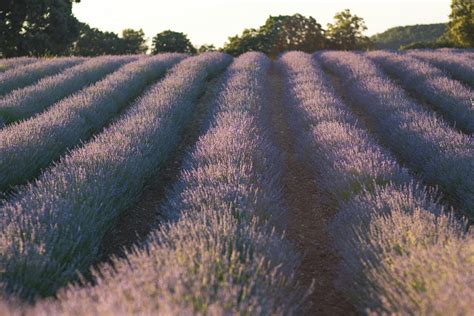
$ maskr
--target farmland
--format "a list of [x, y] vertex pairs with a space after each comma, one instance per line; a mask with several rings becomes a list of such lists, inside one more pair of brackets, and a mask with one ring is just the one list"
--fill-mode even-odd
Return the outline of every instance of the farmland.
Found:
[[380, 51], [364, 52], [323, 51], [313, 54], [293, 51], [272, 59], [261, 53], [251, 52], [235, 57], [214, 51], [192, 56], [175, 53], [124, 56], [0, 59], [0, 314], [25, 315], [146, 315], [231, 314], [254, 315], [341, 315], [364, 314], [469, 315], [474, 309], [474, 234], [470, 226], [474, 220], [474, 59], [471, 50], [446, 49], [397, 52]]

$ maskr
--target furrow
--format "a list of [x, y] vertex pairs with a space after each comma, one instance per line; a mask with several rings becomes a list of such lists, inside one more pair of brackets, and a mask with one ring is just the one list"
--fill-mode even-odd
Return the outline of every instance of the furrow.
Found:
[[474, 144], [471, 136], [464, 135], [454, 130], [432, 113], [428, 112], [421, 106], [412, 100], [395, 84], [386, 77], [370, 60], [365, 57], [354, 53], [329, 52], [316, 56], [326, 68], [334, 73], [341, 80], [345, 89], [344, 93], [356, 111], [368, 122], [368, 126], [391, 151], [405, 164], [431, 186], [438, 186], [441, 190], [445, 199], [470, 219], [474, 219]]
[[[170, 221], [155, 232], [143, 247], [129, 253], [126, 260], [116, 260], [113, 267], [109, 266], [101, 269], [96, 286], [89, 288], [73, 288], [60, 297], [58, 303], [38, 306], [38, 310], [55, 313], [84, 315], [101, 313], [120, 314], [186, 315], [191, 314], [216, 314], [289, 315], [296, 314], [304, 297], [294, 283], [291, 275], [297, 260], [294, 252], [272, 225], [284, 211], [280, 191], [278, 154], [269, 141], [263, 128], [267, 117], [263, 115], [265, 79], [270, 62], [263, 54], [250, 53], [240, 56], [228, 70], [226, 83], [220, 95], [212, 124], [206, 134], [200, 138], [193, 151], [185, 160], [180, 180], [176, 183], [165, 204], [156, 209]], [[101, 298], [100, 302], [94, 299], [98, 294]]]
[[104, 237], [100, 247], [99, 264], [108, 261], [117, 256], [124, 257], [127, 251], [131, 250], [133, 246], [144, 241], [152, 230], [157, 227], [163, 219], [156, 210], [156, 206], [163, 203], [166, 195], [173, 183], [179, 179], [181, 165], [190, 151], [207, 128], [210, 113], [215, 105], [215, 100], [222, 85], [223, 77], [223, 73], [208, 81], [206, 85], [206, 90], [199, 98], [194, 110], [193, 117], [183, 130], [179, 138], [180, 140], [176, 147], [168, 154], [169, 158], [164, 162], [160, 168], [151, 175], [145, 186], [143, 191], [135, 204], [121, 214], [117, 220], [116, 224], [110, 229]]
[[34, 85], [12, 91], [12, 92], [0, 99], [0, 120], [7, 124], [17, 121], [26, 119], [37, 113], [44, 111], [47, 107], [81, 89], [98, 81], [124, 64], [136, 60], [137, 56], [111, 57], [107, 56], [94, 58], [76, 66], [69, 68], [57, 75], [47, 77], [41, 80]]
[[454, 78], [463, 82], [470, 86], [472, 90], [474, 87], [474, 61], [472, 58], [474, 54], [463, 51], [462, 53], [454, 53], [450, 51], [415, 51], [417, 50], [407, 53], [408, 55], [433, 64], [449, 73]]
[[43, 169], [59, 158], [68, 150], [87, 140], [102, 129], [108, 122], [143, 92], [148, 85], [162, 77], [169, 68], [184, 57], [181, 55], [164, 55], [142, 59], [124, 66], [95, 84], [63, 100], [39, 115], [28, 120], [16, 123], [0, 130], [0, 191], [8, 192], [13, 186], [23, 184], [39, 175]]
[[297, 280], [308, 287], [313, 285], [314, 290], [309, 297], [307, 315], [350, 315], [354, 313], [354, 309], [347, 300], [335, 286], [338, 272], [337, 267], [339, 259], [329, 237], [329, 223], [337, 211], [327, 201], [319, 175], [314, 170], [314, 161], [308, 157], [308, 153], [299, 141], [302, 127], [293, 115], [289, 115], [294, 109], [295, 100], [288, 98], [288, 90], [295, 89], [294, 84], [285, 72], [281, 60], [273, 64], [268, 75], [270, 83], [269, 96], [271, 104], [270, 113], [272, 120], [272, 137], [283, 154], [282, 175], [284, 187], [282, 192], [288, 209], [287, 221], [288, 225], [286, 236], [294, 243], [302, 254], [301, 263], [296, 271]]
[[15, 69], [13, 68], [24, 66], [28, 64], [31, 64], [40, 60], [40, 59], [33, 57], [14, 57], [16, 58], [0, 59], [0, 73], [8, 70]]
[[58, 73], [69, 67], [76, 65], [85, 61], [85, 58], [73, 57], [67, 57], [63, 58], [44, 59], [34, 63], [25, 65], [23, 66], [15, 67], [0, 74], [0, 97], [16, 89], [19, 89], [29, 85], [33, 84], [44, 77], [53, 75]]
[[[1, 209], [1, 257], [0, 261], [1, 279], [6, 293], [13, 293], [23, 298], [33, 299], [38, 296], [53, 296], [59, 288], [78, 277], [78, 273], [84, 273], [96, 259], [102, 239], [119, 215], [136, 201], [151, 172], [158, 169], [177, 142], [179, 133], [189, 120], [193, 111], [196, 99], [201, 92], [207, 78], [222, 70], [229, 62], [230, 57], [215, 53], [187, 59], [175, 66], [163, 81], [157, 84], [116, 122], [84, 146], [71, 152], [40, 176], [38, 180], [23, 188], [7, 203]], [[157, 57], [155, 61], [164, 60], [169, 64], [173, 60], [182, 59], [179, 55]], [[146, 64], [139, 64], [143, 72]], [[151, 67], [155, 72], [162, 67]]]
[[337, 210], [329, 228], [337, 252], [342, 259], [338, 267], [338, 287], [355, 304], [360, 314], [417, 314], [424, 315], [448, 313], [453, 314], [462, 314], [471, 309], [474, 292], [471, 275], [474, 270], [470, 260], [474, 243], [474, 236], [467, 231], [466, 223], [457, 220], [434, 199], [432, 193], [397, 164], [396, 160], [369, 135], [337, 94], [332, 82], [322, 70], [318, 61], [303, 53], [289, 53], [282, 56], [280, 60], [288, 81], [290, 104], [294, 104], [288, 114], [298, 135], [295, 139], [299, 151], [311, 161], [318, 180], [328, 199], [327, 203]]
[[380, 51], [376, 51], [366, 55], [391, 76], [395, 77], [399, 82], [410, 94], [414, 98], [428, 105], [429, 109], [432, 109], [441, 114], [452, 127], [459, 130], [464, 133], [469, 134], [474, 133], [474, 109], [471, 103], [471, 99], [474, 99], [474, 92], [459, 82], [451, 79], [441, 70], [429, 64], [404, 55]]

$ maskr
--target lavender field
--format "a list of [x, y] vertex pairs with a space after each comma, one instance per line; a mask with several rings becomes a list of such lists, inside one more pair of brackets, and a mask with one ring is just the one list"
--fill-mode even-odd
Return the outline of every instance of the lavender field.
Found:
[[234, 58], [224, 53], [212, 52], [191, 56], [176, 53], [85, 58], [0, 58], [0, 315], [474, 315], [474, 158], [474, 61], [471, 50], [434, 50], [351, 52], [322, 51], [314, 54], [290, 51], [272, 60], [262, 53], [250, 52]]

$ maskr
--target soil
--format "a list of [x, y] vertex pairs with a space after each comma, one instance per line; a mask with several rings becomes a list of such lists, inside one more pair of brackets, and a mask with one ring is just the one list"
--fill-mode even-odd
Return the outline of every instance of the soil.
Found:
[[[322, 68], [325, 73], [330, 79], [333, 87], [337, 94], [348, 107], [349, 110], [354, 114], [371, 137], [382, 147], [393, 156], [399, 165], [407, 169], [410, 174], [421, 183], [422, 183], [436, 194], [436, 198], [450, 209], [455, 210], [459, 210], [461, 207], [458, 200], [445, 191], [440, 191], [439, 186], [435, 183], [431, 183], [425, 180], [422, 173], [413, 168], [409, 162], [398, 152], [393, 150], [391, 144], [382, 137], [379, 133], [376, 125], [371, 118], [367, 116], [364, 112], [350, 96], [344, 88], [342, 80], [327, 67], [322, 66]], [[408, 97], [424, 106], [428, 108], [429, 105], [411, 95], [405, 88]], [[454, 211], [455, 216], [461, 220], [465, 220], [463, 213]], [[397, 84], [397, 80], [390, 78], [396, 84]], [[473, 221], [469, 220], [469, 225], [473, 224]]]
[[269, 73], [271, 118], [272, 124], [272, 134], [276, 144], [283, 154], [283, 180], [284, 188], [283, 193], [289, 213], [286, 235], [296, 246], [298, 250], [302, 255], [302, 260], [296, 274], [299, 283], [308, 288], [314, 280], [314, 290], [308, 299], [309, 305], [304, 314], [311, 315], [355, 315], [355, 309], [336, 288], [337, 270], [339, 259], [335, 253], [328, 231], [328, 225], [337, 210], [324, 199], [325, 195], [317, 180], [317, 176], [309, 161], [304, 157], [300, 157], [297, 153], [294, 135], [289, 125], [286, 105], [283, 93], [284, 85], [282, 75], [275, 63], [271, 68]]
[[[284, 84], [282, 75], [274, 63], [270, 70], [269, 75], [271, 114], [271, 134], [277, 146], [283, 154], [283, 194], [289, 211], [286, 235], [293, 243], [302, 256], [296, 275], [299, 283], [308, 289], [312, 284], [313, 290], [308, 299], [308, 305], [304, 310], [306, 315], [355, 315], [355, 309], [337, 289], [335, 284], [339, 259], [334, 251], [328, 230], [328, 225], [337, 209], [325, 200], [325, 194], [317, 181], [317, 176], [309, 161], [297, 154], [295, 137], [289, 125], [283, 90]], [[146, 239], [151, 230], [159, 224], [159, 214], [156, 209], [166, 197], [166, 192], [178, 178], [183, 160], [202, 133], [202, 128], [211, 100], [216, 96], [218, 78], [208, 83], [206, 92], [199, 98], [197, 106], [198, 111], [182, 135], [182, 141], [171, 157], [172, 157], [147, 186], [138, 202], [121, 216], [114, 227], [108, 232], [102, 244], [99, 263], [108, 262], [115, 256], [123, 257], [126, 250]]]
[[105, 262], [111, 263], [111, 258], [116, 257], [125, 257], [126, 251], [131, 249], [134, 246], [144, 241], [151, 231], [159, 225], [160, 220], [159, 207], [166, 197], [167, 192], [180, 176], [181, 166], [186, 155], [192, 148], [202, 134], [204, 122], [210, 109], [211, 103], [215, 99], [221, 78], [221, 75], [207, 82], [205, 90], [198, 100], [195, 109], [195, 114], [182, 133], [180, 143], [170, 156], [171, 158], [155, 174], [144, 189], [141, 196], [135, 204], [127, 210], [123, 212], [115, 224], [108, 232], [102, 242], [100, 249], [100, 254], [97, 264]]

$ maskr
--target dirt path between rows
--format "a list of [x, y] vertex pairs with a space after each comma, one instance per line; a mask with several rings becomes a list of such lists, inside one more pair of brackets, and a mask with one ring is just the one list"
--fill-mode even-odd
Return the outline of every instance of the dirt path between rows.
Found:
[[307, 288], [314, 279], [314, 292], [309, 296], [310, 305], [306, 315], [355, 315], [355, 310], [342, 294], [335, 287], [338, 259], [334, 252], [334, 248], [331, 243], [328, 231], [328, 225], [336, 210], [323, 201], [325, 194], [318, 185], [313, 168], [310, 168], [310, 162], [304, 162], [304, 157], [298, 157], [296, 150], [295, 138], [289, 126], [287, 111], [284, 101], [284, 84], [281, 72], [274, 63], [269, 72], [271, 120], [272, 128], [271, 132], [276, 143], [283, 154], [283, 180], [284, 188], [283, 193], [289, 212], [288, 217], [287, 236], [296, 246], [298, 250], [302, 255], [302, 262], [296, 273], [299, 282]]
[[195, 107], [195, 115], [181, 134], [181, 139], [179, 144], [170, 156], [170, 159], [165, 163], [163, 168], [157, 171], [143, 191], [141, 196], [137, 202], [120, 216], [116, 224], [106, 235], [101, 245], [98, 263], [109, 262], [112, 256], [124, 257], [125, 253], [124, 251], [145, 240], [153, 228], [156, 228], [160, 221], [159, 213], [157, 212], [157, 208], [163, 201], [166, 197], [167, 190], [171, 188], [172, 184], [177, 181], [180, 175], [181, 167], [183, 160], [202, 134], [204, 122], [209, 112], [211, 104], [215, 98], [222, 79], [222, 74], [206, 83], [206, 87], [203, 93], [199, 98]]
[[[374, 139], [376, 143], [392, 155], [392, 156], [400, 166], [406, 168], [413, 177], [435, 192], [441, 192], [442, 194], [438, 197], [442, 203], [455, 209], [461, 209], [456, 199], [451, 197], [449, 193], [445, 191], [441, 191], [436, 183], [427, 182], [424, 178], [422, 173], [411, 165], [398, 151], [394, 150], [392, 144], [382, 137], [374, 120], [364, 112], [363, 108], [359, 106], [357, 101], [353, 100], [344, 87], [342, 79], [327, 67], [320, 63], [323, 70], [330, 80], [334, 89], [339, 97], [347, 106], [349, 111], [358, 119], [361, 124], [361, 127], [366, 130], [369, 135]], [[463, 213], [459, 213], [461, 219]]]

